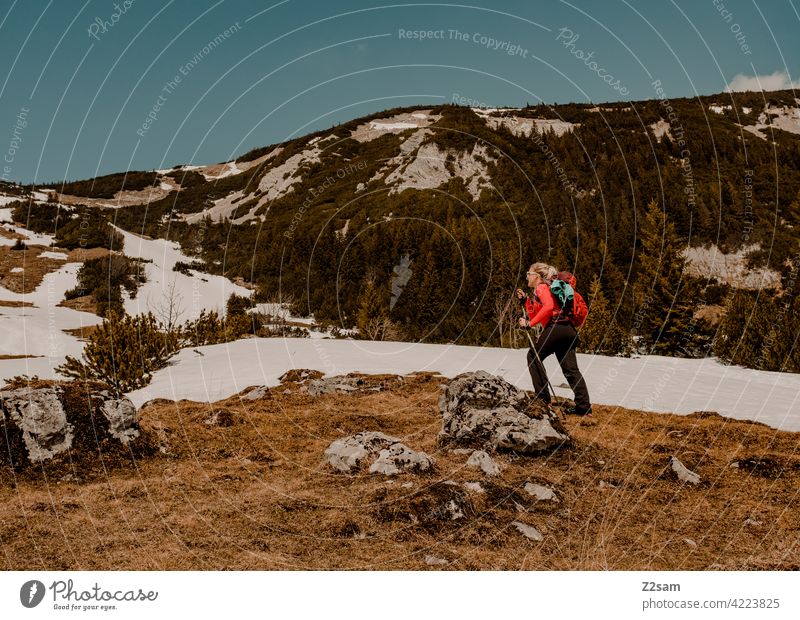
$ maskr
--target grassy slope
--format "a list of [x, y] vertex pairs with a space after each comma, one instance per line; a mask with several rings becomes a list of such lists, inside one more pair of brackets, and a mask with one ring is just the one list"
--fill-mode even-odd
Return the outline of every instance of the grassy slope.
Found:
[[[427, 569], [426, 554], [450, 560], [449, 569], [797, 569], [800, 564], [800, 459], [796, 453], [798, 435], [706, 414], [683, 417], [597, 406], [594, 419], [564, 421], [574, 445], [540, 457], [496, 456], [505, 469], [490, 485], [482, 474], [465, 466], [467, 456], [436, 446], [441, 423], [437, 403], [441, 378], [419, 375], [388, 383], [386, 391], [314, 398], [276, 388], [269, 398], [251, 402], [234, 397], [216, 404], [159, 401], [142, 408], [142, 426], [160, 435], [168, 446], [167, 454], [136, 463], [136, 470], [114, 469], [78, 484], [28, 475], [12, 480], [7, 472], [0, 477], [0, 565], [5, 569]], [[435, 455], [438, 470], [431, 476], [403, 475], [393, 480], [380, 475], [348, 476], [332, 472], [321, 457], [332, 440], [361, 430], [378, 430], [404, 438], [408, 445]], [[487, 494], [468, 493], [475, 513], [465, 520], [415, 524], [404, 518], [418, 506], [415, 494], [442, 480], [485, 482]], [[699, 487], [682, 486], [664, 471], [672, 453], [703, 477]], [[551, 485], [561, 498], [558, 504], [534, 504], [521, 489], [527, 480]], [[530, 542], [509, 525], [515, 519], [531, 524], [544, 533], [544, 542]], [[223, 407], [230, 412], [233, 425], [221, 428], [204, 423], [213, 410]]]

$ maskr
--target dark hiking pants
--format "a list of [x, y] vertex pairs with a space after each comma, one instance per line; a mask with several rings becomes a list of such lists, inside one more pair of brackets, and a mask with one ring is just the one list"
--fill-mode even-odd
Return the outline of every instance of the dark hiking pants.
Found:
[[[542, 363], [551, 354], [555, 354], [562, 371], [574, 393], [575, 406], [586, 410], [591, 406], [588, 390], [583, 377], [578, 367], [575, 349], [578, 343], [577, 333], [571, 324], [549, 323], [534, 346]], [[543, 364], [537, 360], [533, 350], [529, 349], [527, 359], [530, 373], [536, 397], [547, 403], [551, 402], [551, 397], [547, 383], [547, 375]]]

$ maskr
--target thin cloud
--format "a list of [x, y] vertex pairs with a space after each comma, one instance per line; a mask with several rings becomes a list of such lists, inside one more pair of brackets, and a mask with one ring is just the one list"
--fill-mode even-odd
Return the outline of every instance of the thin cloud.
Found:
[[777, 71], [768, 75], [760, 75], [750, 76], [742, 74], [737, 74], [729, 84], [725, 87], [725, 92], [752, 91], [773, 91], [800, 88], [800, 81], [792, 81], [787, 71]]

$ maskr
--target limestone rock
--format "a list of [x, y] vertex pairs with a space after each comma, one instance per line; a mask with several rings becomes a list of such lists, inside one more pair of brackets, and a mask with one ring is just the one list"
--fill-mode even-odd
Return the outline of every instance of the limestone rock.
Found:
[[500, 474], [500, 466], [493, 460], [489, 454], [482, 450], [475, 450], [467, 460], [467, 465], [473, 467], [479, 467], [486, 475], [493, 476]]
[[243, 396], [248, 400], [258, 400], [269, 397], [270, 393], [270, 388], [267, 386], [258, 386], [253, 389]]
[[356, 391], [365, 384], [364, 380], [357, 377], [335, 376], [333, 377], [311, 379], [305, 385], [305, 390], [312, 396], [335, 393], [352, 393]]
[[523, 535], [527, 538], [536, 542], [541, 542], [544, 538], [540, 531], [534, 527], [522, 522], [518, 521], [513, 521], [511, 524]]
[[215, 408], [211, 413], [204, 421], [205, 424], [210, 426], [227, 427], [233, 426], [235, 422], [231, 411], [226, 408]]
[[447, 384], [444, 392], [439, 399], [439, 407], [442, 412], [452, 413], [464, 407], [470, 407], [478, 409], [491, 409], [501, 403], [511, 407], [524, 407], [529, 400], [527, 394], [501, 378], [484, 371], [461, 373]]
[[23, 388], [0, 392], [0, 402], [4, 413], [17, 428], [22, 431], [22, 436], [27, 452], [27, 456], [31, 463], [35, 463], [48, 460], [70, 448], [74, 437], [72, 425], [68, 423], [66, 413], [60, 399], [60, 392], [54, 387], [34, 389]]
[[436, 566], [446, 565], [450, 563], [445, 559], [430, 554], [425, 556], [425, 562], [427, 565]]
[[493, 450], [510, 450], [519, 453], [537, 453], [550, 450], [570, 440], [556, 418], [546, 407], [503, 379], [481, 371], [460, 374], [446, 385], [444, 393], [440, 396], [439, 405], [443, 418], [440, 440]]
[[530, 495], [535, 497], [539, 501], [548, 501], [557, 502], [559, 501], [554, 491], [550, 488], [542, 485], [528, 482], [524, 486], [524, 490]]
[[378, 457], [372, 464], [369, 469], [369, 473], [380, 473], [386, 475], [394, 475], [406, 471], [424, 472], [433, 468], [433, 460], [425, 452], [416, 452], [412, 450], [404, 444], [398, 442], [380, 451]]
[[139, 436], [138, 423], [136, 409], [132, 402], [126, 398], [120, 399], [112, 399], [104, 401], [101, 406], [101, 410], [108, 422], [108, 430], [112, 437], [125, 444]]
[[677, 476], [680, 481], [686, 482], [695, 485], [699, 484], [701, 479], [698, 474], [690, 470], [676, 457], [672, 456], [670, 459], [670, 466], [672, 470]]
[[406, 471], [421, 472], [431, 470], [435, 461], [425, 453], [413, 451], [398, 439], [375, 431], [368, 431], [336, 440], [325, 450], [325, 459], [333, 467], [341, 472], [352, 473], [370, 463], [369, 469], [370, 473], [381, 473], [385, 475], [392, 475]]
[[97, 382], [32, 380], [24, 387], [16, 386], [0, 391], [0, 463], [20, 472], [33, 464], [67, 466], [79, 468], [102, 457], [104, 466], [112, 466], [115, 461], [127, 461], [133, 453], [143, 456], [150, 453], [149, 439], [141, 438], [136, 409], [128, 398], [114, 398], [105, 385]]

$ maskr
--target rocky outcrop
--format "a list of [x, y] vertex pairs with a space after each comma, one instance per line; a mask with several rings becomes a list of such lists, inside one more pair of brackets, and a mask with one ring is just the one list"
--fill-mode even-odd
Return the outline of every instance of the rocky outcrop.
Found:
[[538, 484], [529, 482], [524, 485], [524, 490], [538, 501], [542, 501], [559, 502], [558, 498], [553, 490], [551, 488]]
[[448, 384], [439, 400], [439, 407], [443, 417], [442, 431], [439, 436], [440, 441], [493, 450], [510, 450], [518, 453], [533, 454], [551, 450], [569, 441], [569, 437], [554, 415], [542, 404], [501, 378], [482, 371], [459, 374]]
[[[278, 378], [284, 388], [283, 392], [288, 393], [296, 392], [302, 394], [307, 394], [315, 397], [330, 394], [356, 394], [382, 391], [393, 385], [404, 381], [404, 377], [397, 375], [367, 375], [355, 372], [344, 375], [338, 375], [326, 377], [320, 371], [305, 369], [291, 369]], [[250, 398], [249, 394], [244, 398]]]
[[108, 452], [129, 453], [131, 449], [143, 447], [135, 406], [126, 398], [116, 398], [101, 384], [89, 382], [59, 382], [38, 380], [29, 383], [27, 387], [13, 386], [0, 392], [0, 439], [3, 455], [0, 464], [11, 467], [18, 472], [34, 464], [81, 463], [88, 459], [104, 458]]
[[695, 485], [699, 484], [701, 479], [698, 474], [690, 470], [676, 457], [672, 456], [670, 459], [670, 468], [679, 481]]
[[497, 476], [500, 472], [500, 466], [493, 460], [489, 454], [482, 450], [475, 450], [470, 456], [467, 461], [467, 466], [479, 468], [484, 473], [489, 476]]
[[416, 452], [404, 444], [399, 439], [374, 431], [369, 431], [336, 440], [325, 450], [325, 460], [336, 470], [347, 473], [354, 473], [368, 466], [368, 472], [392, 475], [404, 472], [426, 472], [433, 468], [434, 460], [424, 452]]
[[67, 422], [67, 416], [59, 397], [59, 391], [54, 388], [44, 388], [36, 390], [20, 389], [0, 392], [0, 407], [2, 407], [3, 423], [6, 428], [13, 425], [19, 430], [25, 447], [27, 459], [32, 463], [48, 460], [70, 448], [74, 437], [73, 426]]

